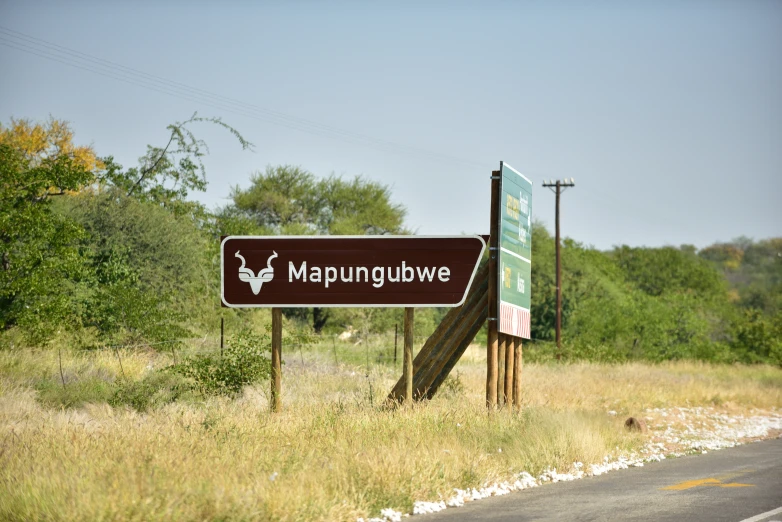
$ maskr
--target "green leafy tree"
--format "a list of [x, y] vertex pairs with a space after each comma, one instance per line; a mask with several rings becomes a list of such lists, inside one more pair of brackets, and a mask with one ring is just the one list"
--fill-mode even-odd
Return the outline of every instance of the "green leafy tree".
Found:
[[68, 318], [68, 285], [63, 282], [81, 277], [84, 266], [74, 243], [83, 233], [79, 226], [52, 211], [52, 198], [82, 190], [93, 182], [98, 165], [89, 149], [72, 145], [72, 134], [66, 124], [52, 119], [47, 125], [32, 125], [24, 120], [15, 120], [9, 128], [0, 127], [0, 253], [2, 260], [0, 270], [0, 329], [4, 330], [19, 325], [36, 341], [46, 340], [60, 329], [75, 326]]
[[746, 309], [743, 314], [736, 319], [733, 325], [734, 331], [732, 347], [739, 361], [749, 363], [770, 362], [782, 366], [782, 313], [778, 313], [774, 316], [767, 317], [758, 309]]
[[8, 127], [0, 126], [0, 249], [3, 264], [0, 273], [0, 330], [18, 326], [33, 340], [40, 343], [62, 329], [94, 328], [103, 340], [180, 338], [185, 330], [179, 326], [186, 310], [191, 314], [216, 290], [216, 247], [211, 240], [212, 224], [202, 205], [186, 200], [191, 191], [204, 189], [206, 181], [202, 158], [209, 149], [188, 129], [193, 123], [208, 122], [222, 126], [234, 134], [245, 149], [251, 146], [231, 127], [218, 120], [194, 117], [171, 125], [169, 141], [164, 147], [150, 147], [138, 167], [124, 170], [110, 158], [98, 159], [91, 148], [73, 145], [73, 134], [65, 123], [55, 120], [35, 125], [26, 120], [13, 120]]
[[186, 215], [179, 215], [151, 201], [139, 201], [114, 189], [105, 193], [79, 195], [65, 200], [59, 205], [60, 211], [80, 226], [84, 232], [78, 243], [83, 261], [88, 268], [89, 277], [80, 281], [81, 290], [74, 294], [71, 309], [82, 318], [84, 326], [96, 328], [102, 339], [113, 343], [170, 340], [189, 336], [189, 330], [181, 326], [185, 318], [205, 317], [214, 310], [218, 285], [211, 237]]
[[[277, 166], [252, 176], [250, 188], [242, 189], [236, 186], [232, 192], [232, 202], [217, 215], [218, 231], [224, 235], [247, 234], [278, 235], [361, 235], [404, 234], [409, 233], [404, 227], [405, 208], [401, 205], [392, 203], [390, 190], [387, 186], [359, 177], [348, 180], [335, 176], [319, 179], [306, 170], [292, 166]], [[340, 323], [351, 323], [353, 318], [348, 312], [315, 308], [311, 310], [304, 309], [286, 310], [286, 316], [311, 320], [315, 331], [320, 332], [332, 316]], [[380, 311], [372, 314], [375, 322], [389, 322], [385, 316], [390, 312]]]
[[251, 176], [251, 186], [246, 189], [235, 187], [231, 195], [233, 203], [225, 208], [218, 216], [221, 232], [234, 234], [233, 227], [252, 228], [261, 233], [287, 235], [317, 234], [360, 235], [405, 234], [409, 232], [404, 228], [405, 208], [401, 205], [392, 203], [390, 189], [386, 186], [358, 176], [348, 181], [334, 175], [319, 180], [310, 172], [294, 166], [267, 167], [265, 172]]
[[623, 246], [613, 250], [612, 257], [625, 275], [627, 281], [651, 296], [658, 296], [670, 291], [676, 292], [689, 291], [695, 292], [704, 298], [724, 297], [727, 288], [724, 280], [710, 264], [690, 251], [677, 249], [672, 247], [654, 248], [634, 248]]
[[782, 238], [771, 238], [755, 242], [745, 242], [743, 260], [737, 274], [730, 279], [739, 294], [741, 307], [760, 310], [768, 316], [773, 316], [782, 311]]

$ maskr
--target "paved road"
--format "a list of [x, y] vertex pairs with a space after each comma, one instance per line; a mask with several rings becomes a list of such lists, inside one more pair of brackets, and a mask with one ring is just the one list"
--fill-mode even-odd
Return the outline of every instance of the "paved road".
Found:
[[782, 437], [723, 450], [647, 464], [643, 467], [616, 471], [595, 477], [543, 486], [469, 503], [464, 506], [421, 517], [421, 522], [456, 521], [700, 521], [708, 522], [727, 521], [782, 521]]

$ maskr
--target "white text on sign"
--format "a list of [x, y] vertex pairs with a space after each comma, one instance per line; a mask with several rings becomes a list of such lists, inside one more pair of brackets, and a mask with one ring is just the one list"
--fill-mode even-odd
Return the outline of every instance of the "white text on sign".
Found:
[[450, 270], [447, 266], [437, 267], [410, 267], [403, 261], [401, 267], [388, 267], [376, 266], [372, 268], [347, 266], [336, 267], [330, 266], [322, 267], [312, 266], [307, 273], [307, 264], [304, 260], [297, 270], [293, 262], [289, 262], [289, 282], [298, 281], [324, 284], [327, 289], [330, 283], [340, 282], [345, 283], [351, 283], [370, 282], [370, 274], [373, 287], [378, 288], [383, 286], [386, 281], [390, 283], [407, 283], [415, 281], [417, 275], [420, 282], [432, 282], [436, 278], [443, 283], [450, 280]]

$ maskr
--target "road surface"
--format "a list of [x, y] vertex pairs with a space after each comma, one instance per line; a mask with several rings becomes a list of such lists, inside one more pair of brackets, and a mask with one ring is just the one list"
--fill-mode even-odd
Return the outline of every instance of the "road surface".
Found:
[[646, 464], [642, 467], [616, 471], [602, 475], [569, 482], [555, 483], [469, 503], [460, 508], [449, 508], [441, 512], [422, 516], [420, 522], [499, 521], [680, 521], [782, 522], [782, 437], [723, 450]]

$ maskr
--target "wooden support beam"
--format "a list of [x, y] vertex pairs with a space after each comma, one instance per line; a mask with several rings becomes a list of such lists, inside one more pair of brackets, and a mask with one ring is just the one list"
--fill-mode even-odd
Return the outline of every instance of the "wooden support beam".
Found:
[[456, 347], [460, 346], [476, 320], [480, 317], [485, 322], [485, 304], [488, 281], [485, 279], [480, 281], [474, 281], [473, 284], [477, 291], [468, 296], [458, 315], [448, 325], [447, 329], [439, 338], [435, 338], [426, 357], [416, 369], [414, 393], [414, 398], [420, 398], [427, 394], [432, 382], [447, 364], [451, 358]]
[[497, 405], [498, 359], [498, 336], [496, 328], [492, 328], [492, 324], [490, 321], [488, 327], [489, 329], [487, 339], [487, 380], [486, 384], [487, 392], [486, 404], [489, 409], [494, 409]]
[[421, 379], [423, 395], [428, 398], [433, 397], [439, 387], [448, 375], [471, 342], [486, 320], [487, 312], [485, 301], [487, 293], [483, 293], [484, 301], [483, 306], [477, 306], [471, 310], [470, 314], [466, 315], [459, 328], [448, 342], [444, 344], [442, 350], [444, 355], [442, 365], [430, 368], [426, 379]]
[[271, 351], [271, 360], [272, 364], [271, 373], [271, 408], [272, 412], [278, 412], [282, 411], [281, 381], [281, 356], [282, 334], [282, 314], [280, 308], [272, 308], [272, 328]]
[[522, 339], [518, 337], [514, 337], [514, 360], [513, 365], [514, 369], [513, 374], [513, 401], [514, 407], [517, 411], [521, 411], [522, 397], [522, 371], [523, 367], [522, 354]]
[[404, 399], [406, 403], [411, 404], [413, 397], [413, 355], [414, 333], [414, 307], [405, 307], [404, 324], [404, 343], [403, 366], [403, 376], [405, 383], [405, 395]]
[[514, 364], [515, 358], [515, 343], [518, 338], [508, 335], [503, 335], [506, 339], [506, 354], [504, 363], [505, 369], [504, 392], [505, 398], [505, 402], [509, 409], [512, 409], [515, 397], [514, 392], [514, 388], [515, 368]]
[[498, 362], [498, 321], [497, 288], [498, 277], [497, 266], [499, 237], [500, 171], [493, 171], [491, 183], [490, 232], [489, 255], [488, 325], [487, 354], [486, 404], [489, 409], [494, 409], [497, 404]]
[[498, 407], [502, 407], [507, 401], [507, 396], [505, 387], [506, 371], [507, 373], [506, 362], [506, 351], [508, 336], [502, 333], [498, 333], [498, 367], [497, 390], [497, 401]]
[[462, 356], [464, 352], [473, 340], [486, 321], [487, 316], [486, 297], [484, 293], [484, 306], [476, 310], [477, 314], [476, 318], [471, 322], [466, 334], [451, 352], [450, 358], [439, 374], [434, 379], [426, 392], [426, 398], [431, 399]]

